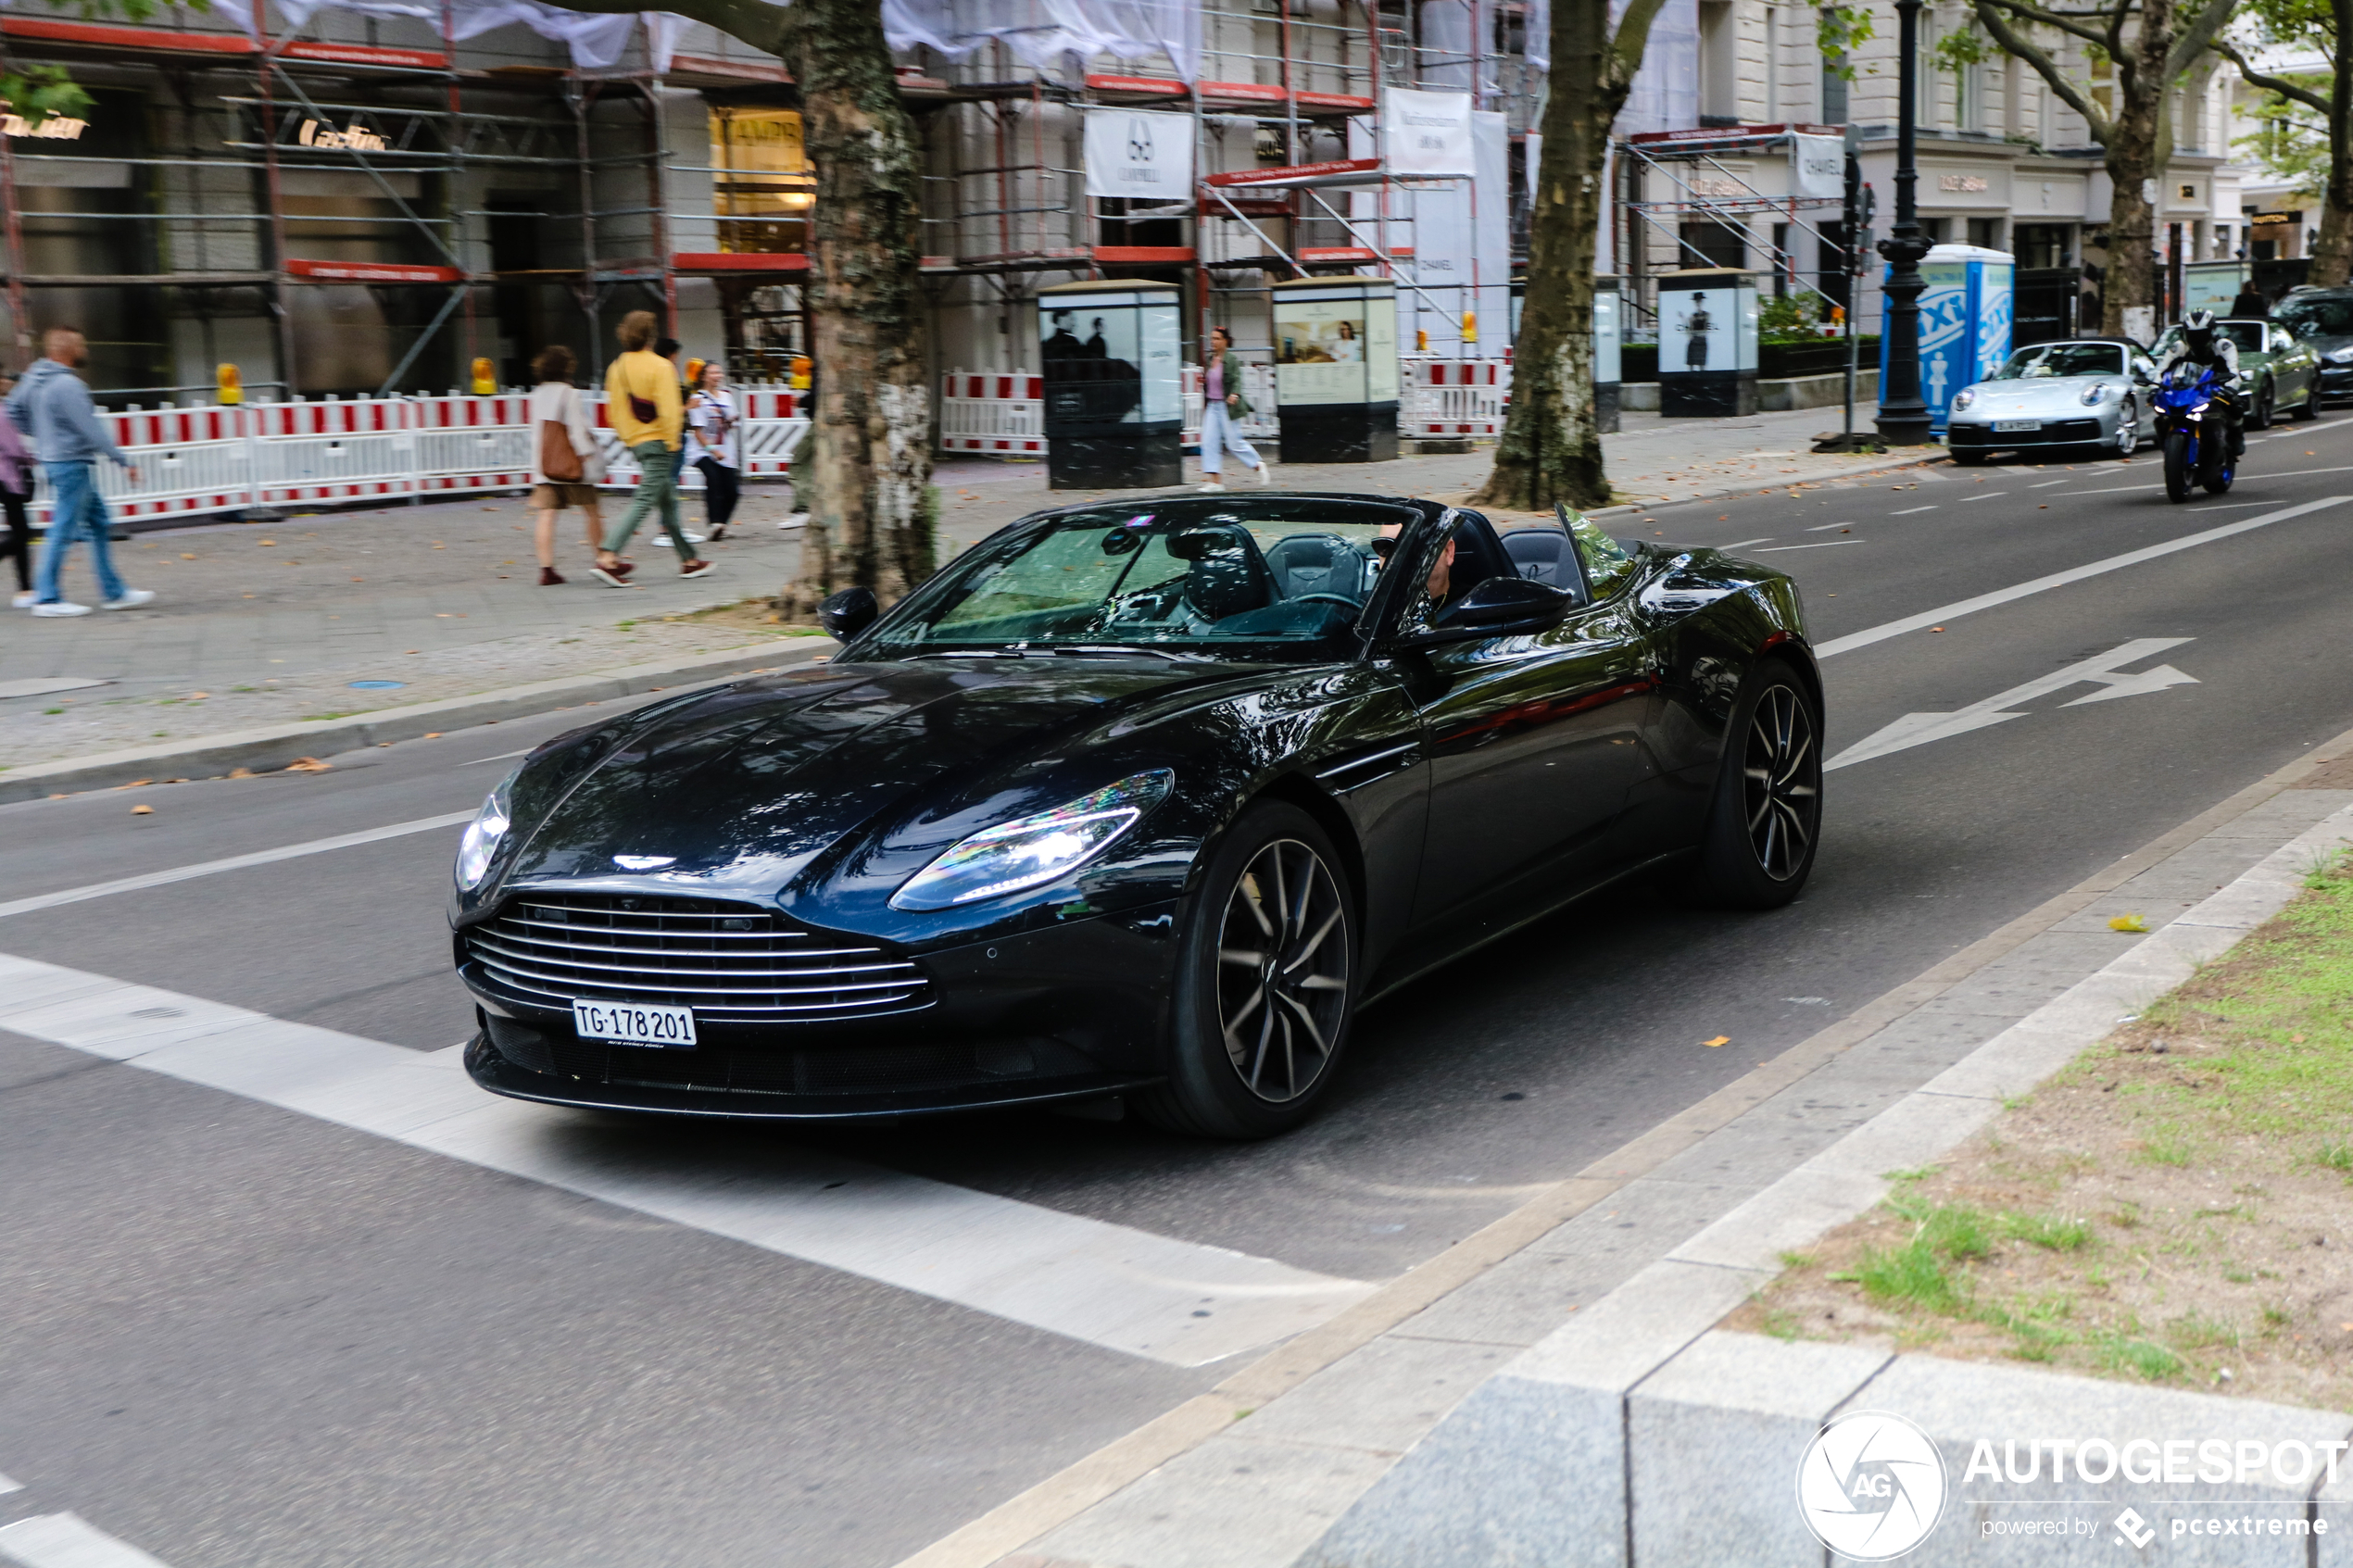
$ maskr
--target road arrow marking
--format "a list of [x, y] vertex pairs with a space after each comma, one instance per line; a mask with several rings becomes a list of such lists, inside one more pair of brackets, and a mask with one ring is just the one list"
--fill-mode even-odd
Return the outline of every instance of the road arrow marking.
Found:
[[1953, 712], [1910, 712], [1825, 763], [1826, 771], [2027, 716], [2013, 707], [2082, 683], [2095, 683], [2104, 688], [2060, 706], [2071, 707], [2158, 691], [2197, 681], [2168, 664], [2134, 672], [2115, 668], [2194, 640], [2190, 638], [2140, 638]]

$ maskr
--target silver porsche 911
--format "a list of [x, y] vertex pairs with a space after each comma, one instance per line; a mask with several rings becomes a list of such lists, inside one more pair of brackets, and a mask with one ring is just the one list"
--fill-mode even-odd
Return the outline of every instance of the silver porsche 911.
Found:
[[1947, 445], [1957, 464], [1981, 465], [1997, 451], [2013, 450], [2032, 456], [2055, 449], [2123, 457], [2131, 455], [2153, 432], [2150, 393], [2157, 367], [2145, 349], [2128, 340], [2072, 339], [2034, 345], [2017, 350], [1994, 376], [1958, 390], [1949, 407]]

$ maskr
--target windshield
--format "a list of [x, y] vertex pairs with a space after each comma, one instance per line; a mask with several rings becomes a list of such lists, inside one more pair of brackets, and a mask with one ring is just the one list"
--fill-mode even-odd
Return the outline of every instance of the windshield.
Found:
[[984, 543], [947, 569], [877, 630], [877, 650], [904, 656], [923, 650], [1014, 651], [1066, 646], [1237, 652], [1239, 644], [1272, 645], [1274, 657], [1305, 657], [1355, 623], [1378, 577], [1378, 544], [1420, 516], [1407, 508], [1334, 499], [1218, 497], [1107, 506], [1067, 514]]
[[[2267, 329], [2264, 323], [2253, 321], [2222, 321], [2216, 324], [2217, 334], [2231, 341], [2242, 355], [2265, 352]], [[2160, 358], [2173, 351], [2183, 341], [2183, 329], [2177, 325], [2168, 329], [2158, 344], [2155, 351]]]
[[2291, 298], [2275, 308], [2275, 319], [2302, 336], [2353, 336], [2353, 298]]
[[1991, 379], [1995, 381], [2040, 378], [2123, 374], [2124, 369], [2122, 349], [2116, 345], [2077, 342], [2056, 342], [2019, 350]]

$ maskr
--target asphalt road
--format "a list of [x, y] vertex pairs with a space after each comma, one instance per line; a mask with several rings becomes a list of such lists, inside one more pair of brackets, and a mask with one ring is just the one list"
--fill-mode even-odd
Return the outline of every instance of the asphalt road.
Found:
[[[850, 1272], [326, 1119], [0, 1030], [0, 1522], [69, 1512], [175, 1568], [886, 1565], [1220, 1378], [1232, 1363], [1191, 1366]], [[745, 1181], [812, 1159], [905, 1173], [911, 1206], [957, 1192], [1017, 1229], [1071, 1217], [1357, 1282], [1387, 1280], [1775, 1053], [2352, 723], [2353, 419], [2256, 435], [2241, 486], [2221, 499], [2169, 507], [2152, 462], [1949, 469], [1654, 511], [1641, 533], [1751, 553], [1797, 574], [1826, 662], [1834, 757], [1913, 714], [1919, 741], [1832, 771], [1820, 867], [1799, 904], [1765, 917], [1691, 913], [1631, 888], [1528, 929], [1366, 1013], [1329, 1111], [1291, 1137], [1247, 1148], [1185, 1144], [1141, 1128], [1029, 1114], [789, 1139], [771, 1131], [678, 1130], [533, 1110], [583, 1169], [684, 1163]], [[15, 913], [12, 900], [470, 809], [518, 750], [582, 719], [576, 711], [361, 753], [321, 773], [136, 789], [0, 808], [0, 952], [400, 1047], [422, 1060], [469, 1032], [441, 914], [454, 826]], [[1945, 608], [2334, 496], [2343, 501], [1973, 608]], [[2017, 691], [2072, 665], [2095, 677], [2053, 691]], [[1868, 641], [1859, 634], [1931, 611], [1934, 624]]]

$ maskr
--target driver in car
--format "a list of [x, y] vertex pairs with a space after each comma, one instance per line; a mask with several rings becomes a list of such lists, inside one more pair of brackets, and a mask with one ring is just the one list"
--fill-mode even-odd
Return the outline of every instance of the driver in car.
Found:
[[2219, 387], [2215, 405], [2221, 410], [2230, 439], [2229, 450], [2233, 458], [2245, 455], [2243, 415], [2237, 394], [2238, 362], [2236, 345], [2227, 335], [2216, 331], [2216, 320], [2211, 310], [2201, 308], [2192, 311], [2183, 319], [2182, 335], [2161, 368], [2160, 379], [2167, 378], [2177, 365], [2187, 363], [2212, 370]]

